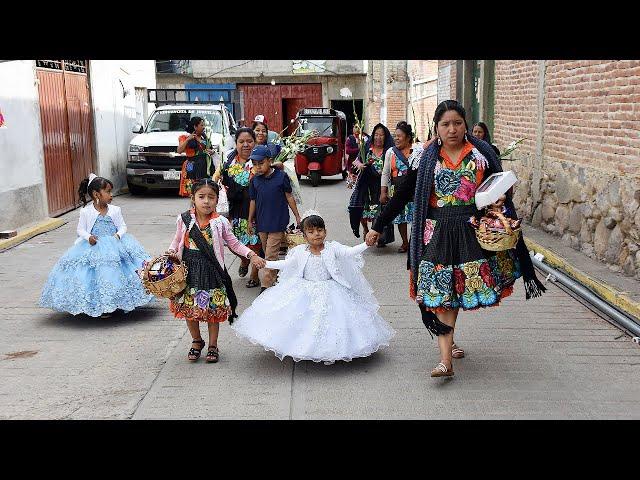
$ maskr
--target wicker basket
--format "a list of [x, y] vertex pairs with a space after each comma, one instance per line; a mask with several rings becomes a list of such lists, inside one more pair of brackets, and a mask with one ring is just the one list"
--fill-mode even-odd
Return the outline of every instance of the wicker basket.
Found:
[[305, 243], [304, 237], [302, 233], [303, 232], [296, 232], [298, 231], [294, 232], [286, 233], [286, 241], [289, 249], [293, 248], [294, 247]]
[[[149, 262], [141, 273], [141, 277], [143, 285], [148, 292], [158, 297], [165, 298], [173, 298], [182, 292], [186, 288], [187, 268], [177, 256], [165, 254], [154, 258]], [[164, 262], [167, 259], [171, 259], [175, 265], [173, 273], [166, 277], [160, 280], [154, 281], [149, 280], [149, 271], [160, 262]]]
[[521, 227], [513, 230], [505, 216], [501, 213], [496, 212], [495, 215], [501, 220], [506, 232], [487, 230], [485, 222], [484, 223], [481, 219], [479, 228], [476, 231], [476, 237], [481, 247], [486, 250], [491, 251], [503, 251], [515, 248], [521, 233]]

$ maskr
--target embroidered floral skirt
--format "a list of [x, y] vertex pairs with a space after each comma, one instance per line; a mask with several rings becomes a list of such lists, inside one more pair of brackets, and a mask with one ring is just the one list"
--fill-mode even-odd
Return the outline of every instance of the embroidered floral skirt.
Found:
[[[394, 219], [393, 224], [400, 224], [407, 223], [409, 224], [413, 222], [414, 202], [409, 202], [405, 207], [403, 211]], [[389, 198], [393, 197], [394, 191], [394, 186], [392, 185], [389, 189]]]
[[182, 318], [193, 321], [212, 322], [224, 322], [231, 313], [231, 309], [224, 285], [217, 281], [213, 271], [214, 267], [208, 257], [198, 250], [184, 248], [183, 259], [188, 269], [187, 286], [181, 294], [170, 301], [170, 310], [176, 318]]
[[478, 243], [473, 229], [467, 221], [478, 210], [472, 206], [456, 206], [430, 209], [423, 231], [424, 253], [419, 266], [416, 293], [416, 301], [423, 304], [428, 310], [436, 312], [460, 308], [467, 310], [498, 305], [501, 299], [511, 295], [515, 281], [521, 274], [515, 251], [491, 252], [482, 249]]
[[243, 244], [253, 251], [259, 253], [261, 249], [260, 239], [256, 232], [256, 227], [254, 222], [253, 230], [254, 234], [249, 236], [247, 229], [248, 222], [247, 219], [239, 218], [232, 218], [232, 231], [234, 235]]

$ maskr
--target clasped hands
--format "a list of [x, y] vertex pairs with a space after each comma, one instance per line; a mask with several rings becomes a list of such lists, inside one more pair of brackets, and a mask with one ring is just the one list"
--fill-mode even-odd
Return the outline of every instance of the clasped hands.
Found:
[[[253, 265], [259, 270], [266, 267], [266, 260], [254, 253], [249, 259], [251, 264]], [[176, 255], [177, 252], [173, 249], [169, 249], [164, 253], [167, 255]]]

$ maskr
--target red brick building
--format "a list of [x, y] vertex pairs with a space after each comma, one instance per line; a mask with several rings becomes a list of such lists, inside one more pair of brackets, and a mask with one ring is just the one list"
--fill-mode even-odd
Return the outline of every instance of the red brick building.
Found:
[[559, 61], [555, 60], [502, 60], [498, 61], [439, 61], [438, 101], [453, 98], [463, 102], [468, 113], [468, 121], [483, 120], [489, 125], [495, 144], [503, 151], [513, 140], [527, 138], [511, 157], [513, 162], [504, 162], [503, 167], [515, 170], [520, 180], [515, 197], [516, 207], [532, 224], [562, 238], [566, 244], [608, 264], [612, 269], [640, 279], [640, 60]]
[[392, 131], [399, 121], [404, 120], [411, 124], [421, 141], [426, 139], [429, 123], [433, 116], [437, 102], [438, 60], [369, 60], [367, 78], [367, 126], [369, 133], [374, 125], [380, 122], [384, 124]]

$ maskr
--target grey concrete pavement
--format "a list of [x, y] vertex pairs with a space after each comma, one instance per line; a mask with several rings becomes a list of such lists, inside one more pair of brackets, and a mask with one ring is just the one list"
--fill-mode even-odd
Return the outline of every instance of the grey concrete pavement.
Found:
[[[0, 418], [7, 419], [163, 419], [472, 419], [552, 419], [640, 418], [640, 349], [630, 338], [552, 284], [544, 297], [524, 303], [524, 291], [519, 281], [514, 294], [501, 307], [460, 314], [455, 340], [467, 351], [467, 358], [454, 361], [455, 378], [433, 380], [428, 374], [438, 360], [437, 346], [422, 325], [416, 307], [408, 298], [404, 255], [396, 253], [399, 242], [385, 249], [369, 249], [365, 254], [365, 274], [374, 287], [383, 315], [398, 332], [389, 347], [367, 358], [331, 365], [277, 360], [275, 355], [236, 337], [226, 323], [221, 326], [219, 345], [222, 355], [219, 364], [189, 363], [185, 358], [191, 342], [184, 322], [172, 319], [165, 301], [159, 300], [130, 314], [101, 319], [74, 317], [37, 308], [40, 291], [52, 266], [74, 240], [78, 211], [68, 214], [69, 224], [0, 254]], [[122, 207], [130, 232], [153, 254], [165, 250], [173, 234], [176, 215], [186, 207], [187, 201], [169, 194], [157, 194], [141, 197], [119, 196], [113, 202]], [[339, 180], [326, 180], [316, 189], [303, 180], [304, 209], [317, 208], [327, 220], [330, 238], [352, 245], [357, 243], [348, 226], [346, 206], [350, 192]], [[238, 296], [240, 313], [260, 291], [246, 288], [237, 275], [237, 259], [229, 253], [227, 262]]]

